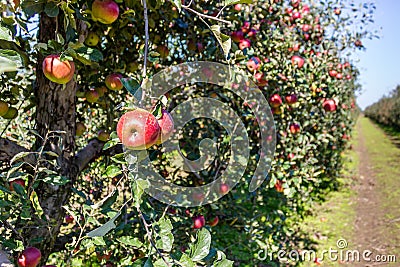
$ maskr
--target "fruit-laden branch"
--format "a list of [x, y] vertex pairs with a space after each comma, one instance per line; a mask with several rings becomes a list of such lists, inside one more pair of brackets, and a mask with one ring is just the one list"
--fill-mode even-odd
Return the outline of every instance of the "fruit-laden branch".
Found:
[[[17, 144], [13, 141], [3, 138], [0, 137], [0, 162], [9, 162], [13, 157], [19, 153], [24, 152], [28, 152], [29, 150]], [[32, 165], [36, 164], [35, 163], [35, 158], [33, 154], [31, 154], [21, 159], [22, 160], [29, 163]]]
[[117, 154], [124, 152], [123, 151], [122, 145], [118, 145], [110, 148], [106, 150], [103, 150], [103, 149], [105, 142], [103, 142], [97, 139], [93, 139], [91, 140], [90, 140], [86, 147], [85, 147], [76, 154], [74, 162], [80, 172], [86, 168], [89, 163], [101, 156], [111, 156]]
[[4, 252], [0, 250], [0, 267], [13, 267], [14, 265], [10, 262], [8, 258]]

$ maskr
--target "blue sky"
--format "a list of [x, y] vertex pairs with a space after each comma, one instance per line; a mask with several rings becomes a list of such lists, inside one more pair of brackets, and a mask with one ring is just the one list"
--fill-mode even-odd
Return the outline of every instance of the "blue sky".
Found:
[[380, 32], [381, 39], [366, 40], [362, 42], [368, 49], [364, 52], [358, 52], [356, 56], [360, 61], [356, 64], [361, 71], [360, 82], [363, 88], [362, 94], [358, 97], [357, 102], [361, 108], [364, 108], [380, 99], [383, 95], [388, 93], [400, 83], [400, 18], [400, 0], [376, 0], [375, 29], [383, 28]]

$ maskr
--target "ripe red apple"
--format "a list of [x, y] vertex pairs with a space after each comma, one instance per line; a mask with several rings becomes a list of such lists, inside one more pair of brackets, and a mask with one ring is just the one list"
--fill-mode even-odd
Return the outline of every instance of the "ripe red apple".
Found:
[[302, 31], [305, 32], [307, 32], [311, 30], [312, 28], [312, 26], [308, 24], [304, 24], [302, 27]]
[[362, 47], [363, 46], [361, 40], [356, 40], [354, 44], [355, 44], [356, 47]]
[[212, 227], [214, 227], [218, 224], [219, 220], [218, 216], [215, 216], [213, 220], [209, 221], [209, 223], [208, 224]]
[[282, 101], [281, 97], [277, 94], [274, 94], [270, 97], [269, 101], [270, 105], [274, 108], [276, 108], [282, 105]]
[[9, 108], [9, 107], [8, 103], [1, 100], [0, 101], [0, 116], [2, 116], [6, 114], [8, 112]]
[[335, 7], [334, 12], [336, 15], [340, 15], [341, 13], [341, 9], [340, 8], [336, 8]]
[[92, 5], [92, 15], [93, 19], [98, 21], [104, 24], [110, 24], [117, 20], [117, 19], [119, 15], [119, 8], [118, 4], [111, 0], [95, 0]]
[[14, 184], [18, 184], [25, 188], [25, 180], [21, 179], [18, 179], [14, 180], [9, 183], [10, 189], [11, 191], [15, 191], [14, 188]]
[[299, 133], [300, 131], [300, 125], [296, 123], [292, 123], [289, 128], [290, 132], [290, 133], [295, 134]]
[[223, 183], [220, 185], [219, 192], [222, 194], [227, 194], [229, 191], [229, 186], [227, 184]]
[[103, 130], [100, 130], [98, 133], [97, 139], [103, 142], [107, 142], [109, 139], [110, 135], [107, 131]]
[[325, 101], [324, 99], [323, 106], [324, 110], [328, 112], [332, 112], [336, 110], [337, 108], [337, 106], [335, 100], [331, 99], [326, 99]]
[[346, 78], [347, 80], [351, 80], [352, 78], [353, 77], [349, 74], [345, 76], [347, 77]]
[[203, 215], [200, 215], [196, 216], [192, 218], [193, 220], [193, 228], [195, 229], [199, 229], [203, 227], [204, 225], [205, 227], [205, 219]]
[[257, 81], [257, 86], [258, 86], [262, 87], [267, 85], [268, 83], [268, 82], [265, 77], [263, 73], [259, 72], [255, 74], [254, 77]]
[[297, 96], [296, 94], [293, 94], [285, 96], [285, 98], [286, 102], [290, 105], [295, 104], [297, 101]]
[[253, 72], [259, 70], [259, 69], [261, 66], [261, 61], [258, 57], [254, 57], [254, 56], [252, 57], [248, 60], [247, 65], [246, 63], [248, 70], [249, 68], [249, 71]]
[[337, 73], [336, 78], [338, 79], [342, 79], [343, 77], [342, 73]]
[[160, 45], [157, 47], [157, 51], [160, 55], [160, 57], [164, 59], [168, 57], [169, 53], [169, 51], [168, 47], [167, 47], [164, 45]]
[[91, 88], [91, 89], [85, 92], [85, 96], [86, 100], [90, 103], [96, 103], [99, 98], [100, 97], [98, 93], [95, 89]]
[[85, 44], [88, 46], [96, 46], [98, 43], [100, 39], [98, 35], [94, 32], [89, 32], [85, 40]]
[[23, 267], [36, 267], [39, 263], [41, 258], [41, 254], [40, 250], [34, 247], [27, 247], [18, 258], [18, 266]]
[[244, 50], [245, 48], [249, 48], [251, 47], [251, 43], [249, 39], [242, 39], [241, 41], [240, 39], [239, 46], [240, 50]]
[[119, 138], [124, 145], [130, 149], [135, 150], [142, 150], [147, 148], [153, 145], [157, 141], [160, 131], [160, 127], [154, 115], [143, 109], [137, 109], [132, 111], [125, 113], [120, 119], [117, 126], [117, 134]]
[[299, 19], [303, 18], [302, 17], [302, 14], [300, 12], [296, 11], [294, 13], [293, 11], [292, 17], [294, 20]]
[[77, 122], [76, 125], [76, 136], [80, 136], [83, 135], [83, 134], [86, 130], [86, 128], [85, 124], [81, 122]]
[[74, 62], [70, 61], [61, 61], [59, 55], [48, 55], [43, 61], [42, 66], [43, 72], [46, 78], [47, 78], [51, 81], [60, 84], [65, 84], [69, 82], [73, 77], [75, 71], [75, 67]]
[[302, 68], [304, 64], [304, 59], [302, 57], [295, 55], [291, 58], [292, 65], [296, 65], [299, 67], [297, 68]]
[[121, 90], [123, 87], [123, 85], [120, 79], [123, 77], [121, 74], [113, 73], [107, 76], [105, 80], [105, 83], [108, 89], [116, 91]]
[[242, 6], [241, 4], [236, 4], [234, 7], [234, 8], [236, 11], [240, 11]]
[[292, 7], [297, 8], [299, 5], [301, 1], [302, 0], [291, 0], [291, 3]]
[[65, 222], [69, 224], [73, 223], [74, 221], [74, 219], [72, 215], [66, 215], [65, 218]]
[[7, 112], [2, 117], [5, 119], [13, 119], [17, 117], [18, 115], [18, 111], [17, 109], [13, 107], [9, 107]]
[[339, 73], [335, 70], [329, 70], [328, 74], [329, 72], [329, 76], [333, 77], [337, 77], [335, 76]]
[[162, 110], [162, 117], [158, 119], [158, 123], [160, 127], [160, 133], [159, 135], [156, 143], [158, 144], [162, 144], [164, 142], [169, 139], [173, 132], [174, 128], [174, 123], [173, 119], [171, 115], [167, 110], [163, 109]]
[[244, 35], [242, 31], [240, 30], [238, 31], [236, 31], [232, 32], [231, 37], [233, 41], [238, 43], [239, 42], [244, 39]]

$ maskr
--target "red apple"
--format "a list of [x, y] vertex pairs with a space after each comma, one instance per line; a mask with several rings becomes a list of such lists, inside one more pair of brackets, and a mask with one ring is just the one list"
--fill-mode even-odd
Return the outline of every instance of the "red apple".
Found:
[[18, 184], [22, 186], [23, 187], [25, 187], [25, 181], [22, 179], [17, 179], [15, 180], [14, 180], [9, 183], [10, 187], [11, 192], [12, 191], [16, 191], [14, 189], [14, 184]]
[[85, 96], [86, 100], [90, 103], [95, 103], [99, 99], [99, 95], [97, 91], [93, 88], [85, 92]]
[[302, 31], [305, 32], [307, 32], [311, 30], [313, 28], [308, 24], [304, 24], [302, 27]]
[[347, 77], [346, 78], [347, 80], [351, 80], [352, 78], [353, 77], [349, 74], [345, 76]]
[[195, 229], [199, 229], [203, 227], [204, 225], [205, 227], [205, 219], [203, 215], [200, 215], [196, 216], [192, 218], [193, 220], [193, 228]]
[[243, 26], [241, 28], [242, 32], [245, 33], [249, 32], [251, 25], [249, 21], [245, 21], [243, 24]]
[[174, 128], [174, 123], [173, 119], [171, 115], [167, 110], [163, 109], [162, 110], [162, 117], [158, 119], [158, 123], [160, 127], [160, 133], [159, 135], [156, 143], [158, 144], [162, 144], [164, 142], [169, 139], [173, 132]]
[[296, 11], [294, 13], [293, 11], [292, 17], [294, 20], [299, 19], [303, 18], [302, 17], [302, 14], [300, 12]]
[[47, 78], [51, 81], [60, 84], [65, 84], [69, 82], [73, 77], [75, 71], [75, 67], [74, 62], [70, 61], [61, 61], [59, 55], [48, 55], [43, 61], [42, 66], [43, 72], [46, 78]]
[[299, 67], [297, 68], [302, 68], [304, 64], [304, 59], [302, 57], [295, 55], [291, 58], [292, 65], [296, 65]]
[[27, 247], [22, 253], [19, 257], [17, 263], [18, 261], [18, 266], [23, 267], [36, 267], [39, 263], [41, 258], [41, 254], [40, 250], [34, 247]]
[[300, 125], [296, 123], [292, 123], [289, 128], [290, 132], [290, 133], [295, 134], [299, 133], [300, 131]]
[[283, 182], [281, 180], [277, 180], [274, 186], [277, 192], [282, 192], [284, 191], [283, 186]]
[[295, 8], [297, 8], [299, 5], [301, 1], [302, 0], [291, 0], [291, 5]]
[[218, 216], [215, 216], [213, 220], [209, 221], [209, 223], [208, 224], [212, 227], [214, 227], [218, 224], [219, 220]]
[[120, 79], [123, 77], [121, 74], [113, 73], [111, 74], [109, 74], [105, 79], [105, 83], [108, 89], [115, 91], [121, 90], [123, 87], [123, 85]]
[[169, 53], [169, 51], [168, 47], [167, 47], [164, 45], [160, 45], [157, 47], [157, 51], [160, 55], [160, 57], [164, 59], [168, 57]]
[[109, 139], [110, 135], [107, 131], [103, 130], [100, 130], [98, 133], [97, 139], [103, 142], [107, 142]]
[[8, 103], [1, 100], [0, 101], [0, 116], [2, 116], [6, 114], [8, 112], [9, 108], [9, 107]]
[[80, 122], [76, 123], [76, 136], [80, 136], [86, 131], [86, 127], [84, 123]]
[[269, 101], [270, 105], [274, 108], [276, 108], [282, 105], [282, 101], [281, 97], [277, 94], [274, 94], [270, 97]]
[[327, 73], [329, 73], [329, 76], [333, 77], [337, 77], [335, 76], [339, 73], [335, 70], [331, 70]]
[[328, 112], [332, 112], [336, 110], [337, 108], [337, 106], [335, 100], [331, 99], [326, 99], [325, 101], [324, 99], [323, 106], [324, 110]]
[[236, 11], [240, 11], [242, 6], [241, 4], [236, 4], [234, 7], [234, 8]]
[[69, 224], [73, 223], [74, 221], [74, 219], [72, 215], [66, 215], [65, 218], [65, 222]]
[[119, 15], [119, 8], [118, 4], [111, 0], [95, 0], [92, 5], [92, 15], [93, 19], [98, 21], [104, 24], [110, 24], [117, 20], [117, 19]]
[[247, 65], [246, 63], [248, 70], [249, 68], [249, 71], [253, 72], [259, 70], [259, 69], [261, 66], [261, 61], [258, 57], [254, 57], [254, 56], [252, 57], [248, 60]]
[[249, 39], [243, 39], [241, 40], [240, 40], [239, 44], [239, 48], [242, 50], [246, 49], [244, 48], [249, 48], [251, 47], [251, 43]]
[[233, 41], [238, 43], [239, 42], [244, 39], [244, 35], [242, 31], [240, 30], [238, 31], [236, 31], [232, 32], [231, 37]]
[[356, 40], [354, 43], [356, 47], [362, 47], [363, 46], [361, 40]]
[[261, 87], [265, 86], [269, 83], [268, 82], [265, 77], [263, 73], [259, 72], [255, 74], [254, 77], [257, 81], [257, 85]]
[[337, 73], [336, 78], [338, 79], [342, 79], [343, 77], [342, 73]]
[[223, 183], [220, 185], [219, 192], [222, 194], [227, 194], [229, 191], [229, 186], [227, 184]]
[[295, 104], [297, 101], [297, 96], [296, 94], [293, 94], [285, 96], [285, 98], [286, 102], [290, 105]]
[[340, 15], [341, 13], [341, 9], [340, 8], [336, 8], [335, 7], [334, 12], [336, 15]]
[[119, 138], [124, 145], [130, 149], [135, 150], [142, 150], [147, 148], [153, 145], [157, 140], [159, 136], [160, 131], [160, 127], [157, 120], [154, 115], [143, 109], [137, 109], [132, 111], [125, 113], [120, 119], [117, 126], [117, 134]]

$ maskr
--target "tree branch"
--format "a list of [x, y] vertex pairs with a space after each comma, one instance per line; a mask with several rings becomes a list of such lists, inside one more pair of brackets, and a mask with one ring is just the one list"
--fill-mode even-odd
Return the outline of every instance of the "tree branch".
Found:
[[[19, 153], [24, 152], [29, 152], [29, 150], [8, 139], [0, 137], [0, 162], [9, 162], [13, 157]], [[27, 162], [34, 166], [35, 162], [35, 158], [33, 154], [31, 154], [21, 159], [22, 160]]]
[[91, 140], [90, 140], [86, 147], [85, 147], [76, 154], [74, 162], [80, 172], [86, 168], [89, 163], [101, 156], [111, 156], [116, 154], [123, 153], [123, 150], [122, 145], [118, 145], [110, 148], [106, 150], [103, 150], [103, 149], [105, 142], [103, 142], [97, 139], [93, 139]]

